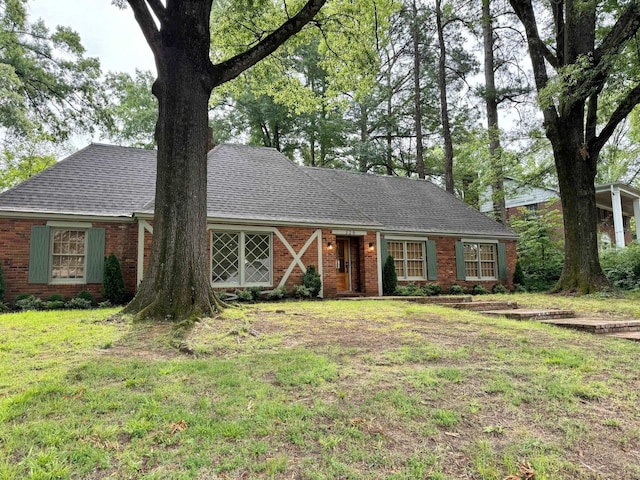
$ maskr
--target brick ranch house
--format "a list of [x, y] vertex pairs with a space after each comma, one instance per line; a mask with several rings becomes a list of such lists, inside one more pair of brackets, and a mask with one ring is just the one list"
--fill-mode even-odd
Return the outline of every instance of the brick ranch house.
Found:
[[[306, 267], [314, 264], [322, 277], [324, 298], [345, 295], [382, 295], [382, 266], [388, 254], [393, 255], [400, 284], [438, 282], [445, 291], [454, 283], [469, 287], [479, 283], [489, 290], [496, 282], [511, 288], [516, 259], [515, 234], [428, 181], [297, 166], [275, 149], [221, 144], [208, 153], [208, 222], [211, 281], [214, 288], [231, 290], [253, 286], [269, 289], [280, 286], [290, 289], [299, 284]], [[119, 258], [128, 294], [134, 293], [147, 264], [153, 232], [153, 207], [156, 167], [156, 151], [93, 143], [0, 196], [0, 259], [6, 282], [5, 301], [12, 302], [18, 294], [29, 293], [44, 298], [56, 293], [70, 297], [84, 289], [100, 298], [104, 256], [113, 253]]]

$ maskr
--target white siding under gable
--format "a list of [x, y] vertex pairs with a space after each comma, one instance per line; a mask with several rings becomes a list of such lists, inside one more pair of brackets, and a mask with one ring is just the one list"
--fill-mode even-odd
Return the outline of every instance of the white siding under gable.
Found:
[[[548, 188], [532, 187], [524, 185], [520, 185], [512, 179], [505, 180], [506, 200], [506, 208], [517, 207], [545, 202], [559, 198], [558, 192]], [[488, 187], [486, 194], [482, 196], [482, 202], [480, 207], [480, 211], [486, 213], [493, 211], [493, 206], [491, 200], [492, 188]]]

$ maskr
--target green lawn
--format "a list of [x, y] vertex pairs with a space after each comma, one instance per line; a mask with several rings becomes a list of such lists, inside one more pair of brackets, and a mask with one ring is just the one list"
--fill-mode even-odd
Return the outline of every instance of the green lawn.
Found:
[[[227, 310], [221, 318], [204, 320], [180, 341], [168, 325], [132, 324], [117, 318], [113, 309], [0, 315], [0, 479], [186, 478], [419, 479], [502, 479], [528, 465], [537, 473], [535, 479], [640, 479], [640, 366], [640, 344], [570, 331], [536, 323], [491, 319], [474, 313], [400, 302], [274, 302]], [[507, 298], [533, 306], [554, 306], [640, 316], [640, 310], [633, 300], [518, 295]], [[171, 347], [181, 341], [184, 354]]]

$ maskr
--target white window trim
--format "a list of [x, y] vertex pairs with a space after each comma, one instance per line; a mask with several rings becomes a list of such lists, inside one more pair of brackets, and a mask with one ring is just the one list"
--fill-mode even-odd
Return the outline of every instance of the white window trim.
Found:
[[[273, 287], [273, 233], [269, 231], [249, 229], [239, 230], [224, 228], [210, 228], [210, 235], [209, 239], [210, 245], [210, 271], [209, 275], [211, 286], [215, 288], [236, 288], [259, 287]], [[238, 271], [239, 283], [227, 283], [213, 282], [212, 273], [213, 275], [213, 235], [216, 233], [233, 233], [238, 235]], [[269, 282], [245, 282], [245, 242], [247, 233], [252, 234], [265, 235], [269, 235]]]
[[422, 257], [423, 271], [424, 275], [419, 277], [399, 276], [397, 278], [402, 281], [421, 281], [427, 279], [427, 262], [426, 239], [423, 237], [386, 237], [387, 242], [399, 243], [403, 243], [403, 253], [404, 271], [408, 272], [407, 257], [407, 243], [420, 243], [422, 247]]
[[[88, 229], [91, 228], [91, 224], [75, 222], [48, 222], [47, 225], [51, 227], [49, 234], [50, 235], [49, 248], [49, 284], [54, 285], [86, 285], [88, 249]], [[84, 274], [82, 278], [76, 278], [72, 279], [66, 278], [53, 278], [54, 235], [56, 231], [66, 231], [64, 230], [84, 231], [85, 235], [84, 240]]]
[[[471, 244], [475, 244], [479, 246], [481, 244], [491, 244], [495, 245], [494, 250], [494, 269], [495, 275], [491, 277], [473, 276], [465, 276], [466, 281], [498, 281], [498, 252], [497, 245], [499, 241], [494, 239], [488, 240], [478, 240], [462, 239], [463, 246], [468, 243]], [[478, 257], [477, 261], [478, 267], [478, 271], [481, 272], [481, 269], [479, 253], [479, 248], [478, 251]], [[462, 258], [465, 263], [465, 271], [466, 269], [466, 259]]]

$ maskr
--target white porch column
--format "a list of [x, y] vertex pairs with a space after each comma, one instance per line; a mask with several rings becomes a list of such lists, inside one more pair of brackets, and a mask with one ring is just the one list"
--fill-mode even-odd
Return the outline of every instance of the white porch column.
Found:
[[633, 204], [633, 208], [635, 221], [636, 231], [636, 241], [640, 243], [640, 199], [634, 199]]
[[625, 248], [625, 243], [623, 221], [622, 209], [621, 196], [620, 191], [618, 187], [611, 187], [611, 196], [613, 211], [614, 228], [615, 234], [616, 246], [620, 248]]

